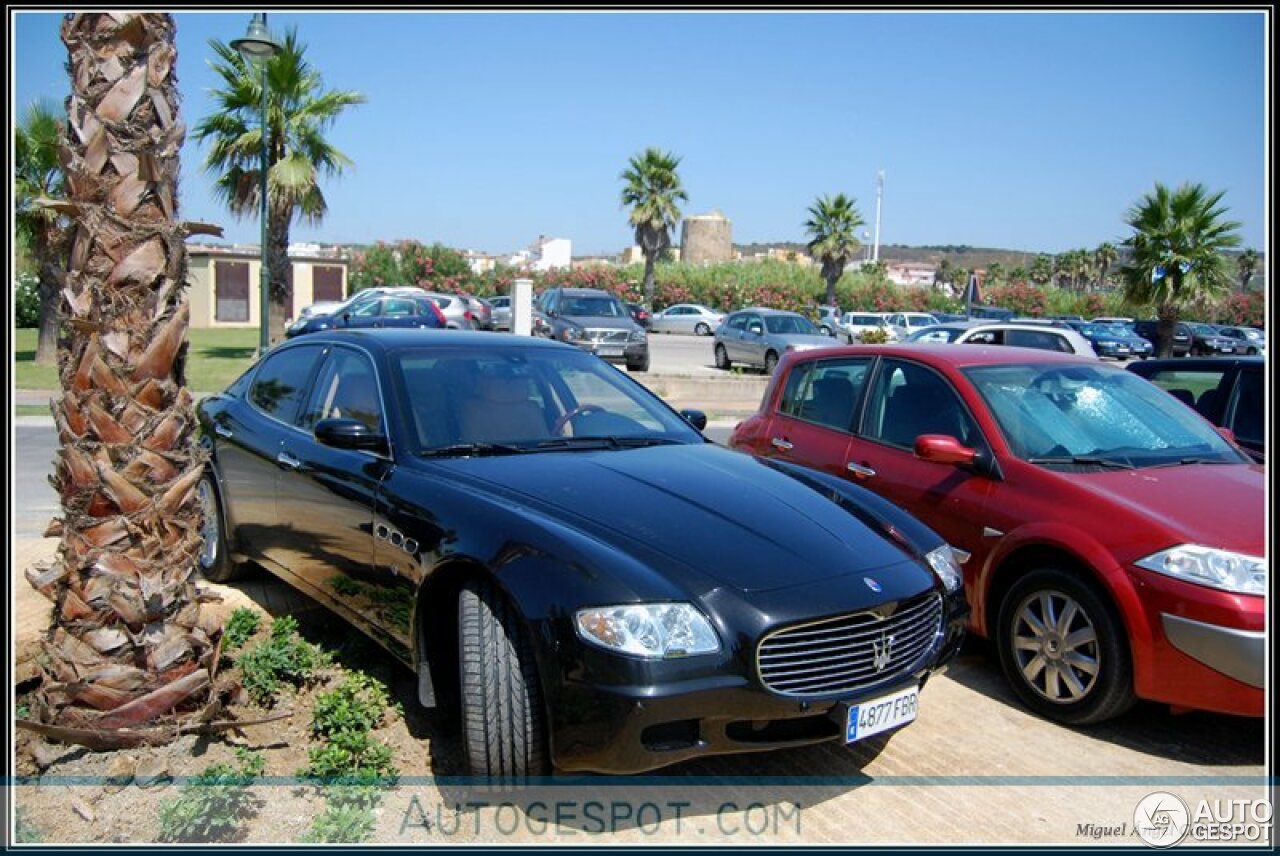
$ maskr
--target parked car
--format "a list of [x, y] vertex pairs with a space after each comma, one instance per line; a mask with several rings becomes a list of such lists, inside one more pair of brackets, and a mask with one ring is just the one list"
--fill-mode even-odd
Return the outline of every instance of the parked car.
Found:
[[[1110, 358], [1118, 360], [1127, 360], [1133, 357], [1151, 353], [1152, 347], [1146, 340], [1136, 336], [1136, 342], [1119, 328], [1107, 325], [1078, 322], [1068, 322], [1073, 330], [1085, 338], [1099, 358]], [[1134, 347], [1139, 348], [1142, 353], [1135, 353]]]
[[735, 428], [732, 447], [858, 482], [920, 518], [962, 554], [973, 632], [994, 640], [1005, 676], [1020, 699], [1039, 714], [1064, 723], [1088, 724], [1114, 717], [1138, 698], [1184, 707], [1251, 716], [1264, 713], [1266, 564], [1265, 472], [1192, 410], [1130, 372], [1079, 356], [1003, 348], [920, 347], [879, 345], [786, 355], [777, 368], [759, 412]]
[[446, 319], [446, 325], [449, 329], [472, 330], [481, 329], [481, 321], [473, 304], [467, 296], [456, 294], [449, 294], [438, 292], [427, 292], [427, 296], [437, 304]]
[[973, 306], [968, 316], [971, 319], [977, 319], [995, 321], [1006, 321], [1012, 318], [1017, 314], [1012, 310], [1004, 308], [991, 306], [982, 306]]
[[1237, 443], [1257, 461], [1264, 462], [1266, 453], [1264, 412], [1265, 390], [1265, 360], [1261, 357], [1238, 356], [1229, 358], [1192, 358], [1155, 360], [1128, 366], [1129, 370], [1163, 388], [1214, 424], [1231, 430]]
[[579, 349], [535, 338], [385, 331], [311, 335], [273, 350], [225, 392], [202, 400], [197, 409], [210, 462], [198, 492], [206, 511], [200, 565], [211, 580], [230, 581], [252, 560], [327, 606], [416, 672], [418, 701], [457, 719], [472, 775], [514, 779], [564, 771], [639, 772], [699, 756], [862, 739], [912, 722], [921, 685], [959, 648], [966, 616], [959, 569], [945, 541], [898, 508], [863, 489], [784, 463], [756, 461], [708, 442], [697, 430], [705, 415], [674, 411], [648, 390]]
[[1223, 335], [1214, 326], [1203, 323], [1187, 323], [1187, 327], [1191, 332], [1192, 338], [1190, 354], [1194, 356], [1205, 356], [1217, 354], [1234, 354], [1236, 350], [1237, 340]]
[[899, 339], [899, 328], [890, 325], [885, 319], [883, 313], [860, 312], [849, 312], [842, 316], [837, 327], [838, 334], [850, 345], [860, 342], [863, 333], [871, 331], [877, 331], [882, 333], [887, 337], [887, 341], [893, 342]]
[[330, 329], [333, 325], [333, 319], [340, 317], [344, 313], [358, 308], [365, 304], [387, 296], [412, 297], [426, 296], [427, 292], [418, 286], [380, 286], [360, 290], [352, 294], [345, 300], [329, 306], [322, 312], [319, 304], [313, 304], [299, 313], [299, 317], [286, 325], [285, 333], [286, 338], [297, 334], [302, 331], [304, 326], [318, 318], [329, 318], [328, 322], [320, 322], [325, 326], [312, 326], [308, 328], [308, 333], [320, 329]]
[[486, 299], [467, 294], [461, 296], [469, 301], [471, 310], [476, 321], [477, 329], [486, 330], [493, 330], [494, 326], [492, 318], [492, 306]]
[[345, 301], [318, 301], [303, 307], [299, 312], [298, 321], [318, 314], [329, 314], [340, 306]]
[[[1114, 336], [1128, 345], [1132, 356], [1146, 360], [1154, 355], [1154, 344], [1136, 333], [1132, 325], [1118, 321], [1097, 322], [1095, 326], [1104, 328]], [[1075, 329], [1080, 330], [1074, 324]]]
[[650, 330], [652, 318], [651, 314], [641, 304], [628, 302], [626, 305], [634, 321], [646, 330]]
[[924, 328], [906, 339], [906, 343], [939, 344], [963, 344], [994, 345], [1029, 348], [1094, 357], [1096, 354], [1089, 342], [1082, 335], [1071, 329], [1054, 327], [1044, 324], [969, 322], [960, 322]]
[[789, 351], [833, 346], [830, 337], [823, 335], [811, 321], [798, 313], [764, 308], [749, 308], [731, 314], [715, 332], [715, 343], [713, 349], [716, 367], [725, 370], [730, 369], [735, 362], [762, 367], [766, 373], [772, 373], [780, 357]]
[[819, 330], [823, 335], [832, 336], [836, 335], [842, 313], [838, 306], [819, 306], [817, 313], [818, 315], [817, 326]]
[[1112, 316], [1101, 316], [1090, 319], [1090, 323], [1097, 324], [1121, 324], [1131, 326], [1135, 323], [1135, 319], [1126, 317]]
[[1255, 328], [1234, 326], [1217, 326], [1217, 330], [1220, 335], [1233, 339], [1236, 343], [1236, 352], [1248, 355], [1265, 355], [1266, 347], [1265, 333]]
[[[1185, 356], [1191, 351], [1192, 335], [1190, 330], [1185, 323], [1176, 323], [1172, 346], [1171, 355], [1175, 357]], [[1137, 334], [1151, 343], [1154, 349], [1158, 349], [1159, 345], [1158, 336], [1158, 328], [1159, 322], [1155, 320], [1140, 320], [1133, 323], [1133, 328]]]
[[963, 314], [935, 312], [931, 313], [939, 324], [943, 324], [969, 320], [968, 316]]
[[711, 336], [717, 327], [724, 321], [725, 315], [701, 304], [675, 304], [653, 315], [652, 319], [651, 332], [690, 334], [701, 336]]
[[938, 325], [938, 319], [929, 313], [911, 312], [883, 313], [886, 322], [890, 325], [899, 328], [899, 335], [903, 338], [925, 327]]
[[285, 336], [291, 338], [312, 333], [330, 330], [391, 327], [412, 328], [442, 328], [446, 326], [446, 319], [434, 301], [424, 296], [398, 295], [385, 295], [370, 299], [365, 299], [329, 315], [313, 315], [295, 322], [286, 329]]
[[629, 371], [647, 372], [650, 365], [650, 353], [646, 331], [632, 319], [630, 313], [619, 298], [601, 289], [555, 287], [547, 290], [539, 297], [537, 307], [542, 317], [542, 325], [535, 318], [535, 328], [543, 326], [549, 338], [573, 344], [610, 362], [624, 364]]
[[487, 300], [491, 308], [492, 316], [492, 323], [495, 330], [506, 331], [511, 329], [511, 297], [504, 295], [488, 298]]

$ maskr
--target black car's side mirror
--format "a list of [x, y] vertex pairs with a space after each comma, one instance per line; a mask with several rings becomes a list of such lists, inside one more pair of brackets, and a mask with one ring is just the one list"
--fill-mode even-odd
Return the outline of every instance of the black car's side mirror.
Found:
[[349, 324], [351, 315], [350, 316], [350, 312], [343, 312], [342, 319], [344, 323]]
[[336, 448], [372, 451], [385, 451], [387, 447], [386, 437], [359, 420], [346, 418], [333, 418], [319, 421], [313, 430], [317, 440], [322, 444]]
[[695, 409], [684, 409], [679, 411], [680, 415], [691, 425], [700, 431], [705, 430], [707, 423], [707, 417], [705, 412]]

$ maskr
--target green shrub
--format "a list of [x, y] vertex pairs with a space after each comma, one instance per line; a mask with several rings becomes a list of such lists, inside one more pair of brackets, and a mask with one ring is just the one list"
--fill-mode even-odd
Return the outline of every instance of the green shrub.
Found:
[[303, 841], [310, 843], [356, 843], [364, 841], [372, 834], [376, 822], [370, 807], [346, 802], [331, 802], [315, 820], [309, 832], [303, 837]]
[[39, 320], [39, 281], [36, 273], [22, 273], [17, 276], [15, 283], [14, 306], [14, 323], [17, 328], [33, 328], [38, 326]]
[[304, 777], [327, 783], [370, 786], [394, 782], [399, 773], [393, 762], [391, 747], [371, 737], [367, 731], [341, 731], [327, 736], [325, 744], [308, 750], [308, 764], [299, 774]]
[[872, 329], [863, 331], [858, 338], [860, 344], [884, 344], [888, 342], [888, 335], [883, 329]]
[[236, 753], [239, 769], [223, 763], [212, 765], [184, 786], [176, 799], [161, 805], [159, 812], [160, 822], [159, 840], [179, 842], [209, 842], [230, 840], [239, 830], [240, 821], [256, 814], [259, 802], [248, 788], [263, 772], [265, 762], [261, 754], [238, 749]]
[[350, 675], [333, 691], [321, 694], [317, 697], [313, 713], [312, 733], [319, 737], [328, 738], [343, 732], [366, 732], [376, 728], [382, 723], [390, 702], [386, 689], [381, 683], [362, 673], [357, 672]]
[[272, 705], [283, 684], [287, 682], [297, 688], [311, 683], [318, 670], [329, 664], [330, 658], [324, 651], [297, 636], [297, 621], [289, 615], [273, 621], [268, 640], [256, 645], [237, 659], [242, 672], [242, 684], [254, 702], [262, 706]]
[[241, 607], [233, 611], [226, 624], [223, 637], [225, 650], [234, 650], [243, 646], [259, 629], [261, 617], [258, 612], [246, 607]]
[[328, 579], [328, 584], [333, 588], [336, 593], [347, 597], [358, 595], [361, 591], [363, 587], [359, 582], [344, 574], [338, 574]]

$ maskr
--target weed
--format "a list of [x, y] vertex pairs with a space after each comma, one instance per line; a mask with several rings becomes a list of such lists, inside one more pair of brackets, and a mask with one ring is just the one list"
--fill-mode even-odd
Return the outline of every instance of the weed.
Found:
[[374, 815], [369, 807], [348, 803], [337, 803], [331, 802], [321, 814], [315, 819], [311, 828], [302, 840], [309, 843], [356, 843], [364, 841], [372, 834], [375, 822]]
[[340, 574], [332, 577], [328, 580], [328, 584], [339, 594], [345, 596], [353, 596], [357, 595], [361, 592], [362, 588], [361, 584], [357, 581], [346, 575]]
[[260, 801], [250, 792], [249, 787], [265, 768], [265, 760], [260, 753], [250, 752], [241, 748], [236, 753], [239, 769], [225, 763], [213, 764], [184, 786], [176, 799], [162, 804], [159, 811], [160, 823], [159, 841], [208, 842], [230, 840], [238, 833], [241, 821], [256, 814]]
[[317, 737], [328, 738], [341, 732], [366, 732], [376, 728], [381, 724], [390, 702], [386, 689], [381, 683], [363, 673], [355, 672], [347, 677], [334, 691], [321, 694], [317, 697], [313, 713], [313, 732]]
[[268, 640], [255, 646], [239, 657], [243, 686], [255, 703], [264, 706], [272, 705], [284, 682], [300, 688], [312, 681], [317, 670], [329, 664], [330, 658], [327, 653], [297, 636], [297, 621], [289, 616], [285, 616], [273, 621]]
[[225, 627], [223, 639], [227, 650], [234, 650], [243, 646], [259, 629], [261, 619], [259, 613], [246, 607], [236, 608], [229, 618]]
[[398, 772], [392, 761], [392, 750], [388, 745], [370, 737], [368, 731], [341, 731], [328, 736], [324, 745], [308, 749], [309, 764], [299, 773], [304, 777], [329, 782], [362, 785], [374, 785], [396, 780]]

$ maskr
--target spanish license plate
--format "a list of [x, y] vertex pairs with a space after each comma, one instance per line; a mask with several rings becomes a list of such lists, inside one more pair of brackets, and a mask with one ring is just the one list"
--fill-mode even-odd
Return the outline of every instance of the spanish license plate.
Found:
[[602, 357], [617, 356], [623, 356], [625, 349], [623, 346], [609, 345], [602, 345], [597, 347], [596, 354]]
[[911, 687], [904, 690], [850, 707], [847, 714], [846, 735], [846, 742], [851, 743], [914, 721], [917, 718], [919, 687]]

